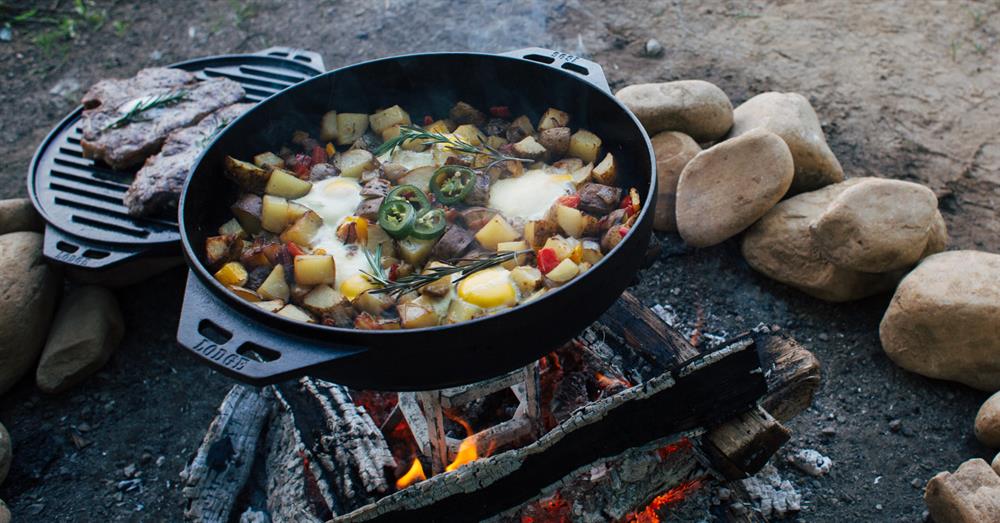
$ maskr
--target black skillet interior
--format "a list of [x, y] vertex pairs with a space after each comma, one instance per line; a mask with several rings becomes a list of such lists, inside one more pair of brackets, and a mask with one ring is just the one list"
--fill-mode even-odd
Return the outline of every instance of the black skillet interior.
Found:
[[[228, 127], [206, 151], [186, 186], [181, 206], [181, 225], [185, 251], [191, 270], [178, 341], [221, 371], [256, 385], [305, 374], [367, 389], [412, 390], [456, 385], [490, 377], [526, 364], [577, 333], [598, 317], [632, 281], [648, 242], [655, 194], [655, 176], [649, 139], [633, 116], [610, 95], [599, 69], [586, 82], [578, 73], [512, 57], [466, 53], [435, 53], [376, 60], [333, 71], [299, 84], [265, 101]], [[427, 114], [436, 119], [446, 116], [449, 108], [460, 99], [482, 109], [506, 104], [514, 115], [527, 114], [535, 123], [547, 107], [555, 107], [571, 113], [571, 128], [589, 128], [603, 139], [604, 150], [613, 153], [618, 162], [620, 185], [639, 189], [645, 207], [634, 230], [616, 250], [582, 277], [535, 302], [498, 315], [449, 326], [403, 331], [360, 331], [293, 322], [265, 312], [229, 293], [204, 267], [202, 245], [230, 215], [227, 208], [237, 197], [235, 187], [220, 174], [224, 155], [247, 159], [262, 151], [279, 149], [297, 128], [317, 135], [320, 116], [327, 111], [367, 113], [398, 103], [419, 123]], [[233, 354], [244, 353], [248, 344], [279, 358], [262, 364]], [[224, 333], [205, 337], [205, 325]]]

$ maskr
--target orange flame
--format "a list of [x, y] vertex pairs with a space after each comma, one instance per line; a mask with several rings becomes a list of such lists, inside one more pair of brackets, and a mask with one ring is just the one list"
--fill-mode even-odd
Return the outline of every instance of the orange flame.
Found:
[[660, 523], [661, 520], [657, 512], [664, 507], [682, 501], [691, 493], [700, 488], [704, 480], [700, 478], [681, 483], [681, 484], [668, 490], [653, 499], [645, 508], [642, 512], [629, 514], [625, 519], [630, 523]]
[[474, 461], [478, 458], [478, 453], [476, 439], [475, 437], [468, 437], [461, 442], [456, 456], [453, 462], [445, 467], [446, 472], [452, 471], [467, 463]]
[[403, 489], [417, 482], [425, 480], [426, 477], [419, 459], [415, 458], [408, 472], [402, 476], [397, 480], [395, 485], [397, 490]]
[[661, 462], [665, 460], [670, 455], [678, 451], [683, 450], [691, 449], [693, 445], [689, 438], [685, 437], [676, 442], [668, 444], [656, 450]]
[[610, 377], [596, 371], [595, 375], [598, 385], [603, 389], [608, 389], [617, 385], [626, 388], [628, 388], [632, 386], [630, 382], [622, 378]]

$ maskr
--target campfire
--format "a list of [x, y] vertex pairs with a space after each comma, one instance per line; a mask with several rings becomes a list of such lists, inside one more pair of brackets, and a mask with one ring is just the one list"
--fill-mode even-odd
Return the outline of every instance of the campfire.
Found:
[[780, 423], [805, 409], [818, 382], [818, 366], [811, 354], [789, 338], [765, 329], [740, 336], [709, 350], [699, 350], [627, 293], [598, 321], [573, 340], [522, 369], [476, 384], [440, 390], [396, 393], [354, 390], [308, 377], [259, 390], [237, 385], [228, 395], [192, 463], [183, 471], [188, 518], [206, 521], [225, 521], [235, 514], [265, 512], [274, 520], [390, 521], [509, 520], [538, 523], [595, 520], [654, 522], [699, 489], [755, 473], [789, 437]]

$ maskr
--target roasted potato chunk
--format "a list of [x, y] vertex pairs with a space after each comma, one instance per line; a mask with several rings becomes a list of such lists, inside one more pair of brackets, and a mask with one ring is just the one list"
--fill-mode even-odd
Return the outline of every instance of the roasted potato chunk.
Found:
[[238, 160], [230, 156], [226, 156], [224, 160], [224, 172], [227, 177], [235, 182], [243, 191], [259, 194], [263, 193], [270, 176], [270, 172], [249, 162]]
[[334, 258], [330, 255], [297, 255], [294, 260], [294, 279], [297, 284], [305, 286], [310, 286], [324, 284], [333, 284], [336, 279], [335, 263]]
[[316, 213], [312, 211], [307, 211], [290, 226], [281, 233], [280, 238], [283, 242], [293, 242], [301, 246], [305, 246], [312, 247], [312, 240], [320, 228], [324, 224], [322, 218]]
[[397, 252], [401, 259], [414, 266], [419, 267], [427, 260], [437, 240], [420, 240], [412, 238], [405, 238], [397, 242]]
[[484, 126], [488, 121], [486, 115], [469, 104], [460, 100], [449, 111], [449, 119], [459, 125], [466, 124], [471, 124], [477, 126]]
[[543, 131], [556, 128], [567, 127], [570, 120], [570, 115], [563, 111], [553, 108], [548, 108], [543, 114], [540, 119], [537, 127], [539, 131]]
[[538, 268], [527, 266], [520, 266], [515, 268], [511, 271], [510, 278], [518, 288], [522, 296], [526, 296], [538, 289], [542, 283], [542, 275]]
[[347, 145], [352, 144], [362, 136], [369, 128], [369, 118], [367, 114], [359, 113], [340, 113], [336, 114], [337, 130], [336, 143], [339, 145]]
[[616, 174], [616, 164], [612, 154], [608, 153], [600, 163], [593, 168], [592, 175], [595, 181], [602, 184], [612, 186], [615, 184], [617, 178]]
[[302, 303], [303, 307], [315, 314], [320, 315], [331, 312], [338, 307], [342, 306], [347, 303], [343, 296], [329, 285], [318, 285], [303, 297]]
[[224, 262], [229, 261], [238, 254], [242, 243], [236, 235], [220, 235], [206, 238], [205, 245], [206, 260], [208, 264], [214, 266]]
[[213, 275], [221, 283], [227, 286], [237, 286], [241, 287], [247, 282], [248, 276], [248, 272], [240, 262], [228, 262]]
[[441, 320], [440, 316], [432, 309], [415, 302], [411, 302], [398, 305], [398, 309], [401, 321], [403, 327], [409, 329], [414, 328], [431, 327], [439, 324]]
[[233, 218], [228, 221], [218, 228], [219, 235], [234, 235], [239, 238], [245, 238], [247, 234], [246, 232], [237, 219]]
[[280, 263], [273, 268], [268, 276], [261, 285], [257, 288], [257, 294], [266, 300], [282, 300], [288, 302], [290, 295], [290, 288], [287, 282], [284, 268]]
[[563, 157], [569, 149], [570, 139], [571, 134], [569, 128], [565, 127], [555, 127], [557, 128], [546, 129], [539, 134], [538, 141], [546, 150], [548, 155], [549, 160]]
[[532, 136], [528, 136], [513, 145], [512, 151], [517, 157], [535, 160], [540, 160], [546, 156], [546, 148], [537, 141]]
[[297, 177], [292, 173], [283, 169], [274, 169], [265, 188], [265, 193], [289, 199], [294, 199], [308, 194], [312, 187], [312, 183]]
[[571, 135], [569, 147], [567, 155], [579, 158], [585, 162], [590, 163], [595, 162], [599, 153], [602, 141], [599, 137], [587, 130], [581, 129]]
[[410, 115], [397, 104], [387, 109], [377, 112], [369, 117], [370, 128], [376, 133], [381, 135], [383, 131], [393, 126], [406, 125], [411, 125]]
[[578, 209], [559, 204], [556, 204], [556, 220], [561, 231], [567, 235], [576, 238], [581, 238], [584, 231], [585, 225], [584, 214]]
[[290, 319], [303, 322], [311, 323], [315, 323], [315, 318], [307, 312], [295, 305], [290, 304], [285, 306], [277, 312], [277, 314]]
[[572, 279], [579, 273], [579, 266], [571, 260], [567, 258], [562, 260], [559, 264], [545, 275], [545, 277], [557, 283], [564, 283]]
[[338, 134], [337, 111], [329, 111], [322, 115], [319, 136], [323, 142], [334, 142], [337, 138]]
[[517, 239], [521, 236], [501, 215], [497, 214], [484, 226], [475, 234], [475, 238], [484, 248], [495, 251], [499, 243], [513, 241]]
[[509, 143], [514, 143], [518, 142], [526, 137], [534, 134], [535, 130], [529, 118], [525, 115], [521, 115], [512, 121], [512, 122], [506, 131], [506, 137]]
[[286, 162], [281, 157], [271, 152], [266, 152], [253, 156], [253, 162], [256, 166], [268, 171], [278, 168], [284, 168]]
[[533, 249], [540, 249], [548, 239], [558, 233], [559, 228], [557, 223], [549, 220], [534, 220], [526, 223], [524, 227], [524, 236], [529, 246]]
[[261, 197], [255, 194], [244, 194], [232, 205], [230, 209], [236, 219], [244, 230], [250, 234], [256, 234], [261, 231], [262, 201]]
[[335, 162], [335, 166], [340, 170], [340, 175], [346, 177], [359, 178], [364, 171], [376, 169], [379, 164], [371, 152], [363, 149], [353, 149], [338, 155]]
[[480, 146], [483, 142], [484, 136], [476, 126], [472, 124], [463, 124], [456, 128], [453, 134], [460, 139], [475, 146]]
[[265, 195], [262, 200], [261, 225], [263, 229], [276, 234], [280, 233], [284, 230], [288, 223], [289, 219], [288, 201], [280, 197], [269, 195]]

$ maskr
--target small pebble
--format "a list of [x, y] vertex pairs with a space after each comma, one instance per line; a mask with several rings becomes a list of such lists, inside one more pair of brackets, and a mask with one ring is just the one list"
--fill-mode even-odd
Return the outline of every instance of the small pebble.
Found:
[[924, 485], [923, 481], [918, 478], [914, 478], [911, 483], [911, 486], [916, 489], [922, 489]]
[[895, 419], [889, 422], [889, 428], [891, 432], [895, 433], [899, 432], [902, 427], [902, 421], [898, 419]]
[[875, 507], [875, 509], [880, 511], [884, 509], [883, 508], [882, 504], [876, 504]]
[[147, 452], [145, 452], [141, 455], [140, 462], [142, 464], [147, 464], [153, 461], [153, 455]]
[[818, 339], [825, 342], [825, 341], [829, 341], [829, 336], [828, 334], [824, 332], [825, 333], [821, 333], [818, 335]]
[[128, 464], [123, 470], [125, 477], [130, 478], [135, 477], [137, 470], [136, 464]]
[[649, 39], [645, 44], [643, 52], [644, 56], [651, 57], [658, 57], [663, 55], [664, 49], [662, 45], [658, 40], [654, 39]]
[[822, 436], [827, 437], [832, 437], [836, 436], [837, 432], [836, 428], [832, 426], [825, 426], [821, 431]]
[[162, 467], [162, 466], [165, 462], [165, 456], [160, 456], [155, 460], [155, 465], [158, 467]]
[[8, 25], [6, 25], [2, 28], [0, 28], [0, 41], [7, 42], [12, 41], [12, 28]]
[[91, 430], [91, 426], [87, 423], [85, 422], [81, 422], [78, 426], [77, 424], [77, 429], [81, 432], [88, 432]]

